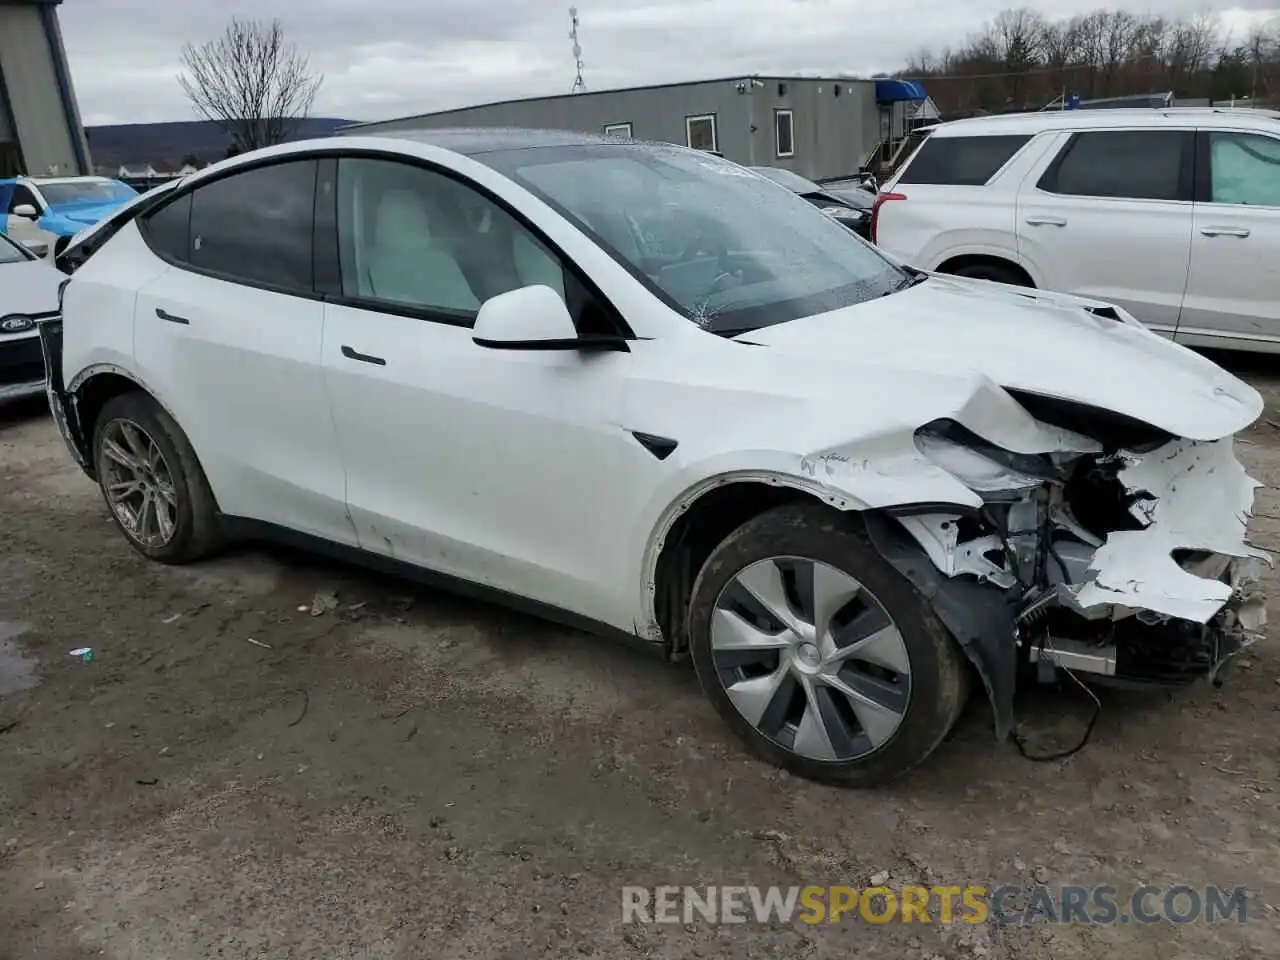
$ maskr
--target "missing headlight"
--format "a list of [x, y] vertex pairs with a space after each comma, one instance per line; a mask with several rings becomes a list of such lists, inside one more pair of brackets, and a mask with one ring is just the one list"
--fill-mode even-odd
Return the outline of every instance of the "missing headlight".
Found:
[[1060, 472], [1049, 457], [1041, 455], [1018, 454], [996, 446], [954, 421], [942, 419], [928, 423], [916, 431], [915, 442], [918, 450], [934, 463], [980, 494], [997, 495], [1028, 490], [1060, 478]]
[[1005, 387], [1006, 391], [1034, 418], [1044, 423], [1074, 432], [1098, 441], [1109, 451], [1124, 449], [1140, 453], [1154, 449], [1173, 439], [1173, 435], [1142, 421], [1113, 411], [1084, 404]]

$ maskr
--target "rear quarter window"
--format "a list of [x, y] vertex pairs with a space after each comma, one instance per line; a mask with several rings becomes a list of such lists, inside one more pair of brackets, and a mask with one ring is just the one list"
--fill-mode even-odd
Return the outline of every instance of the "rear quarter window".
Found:
[[976, 186], [985, 184], [1031, 139], [1029, 135], [963, 136], [941, 137], [935, 135], [928, 138], [918, 149], [898, 181], [899, 184]]
[[190, 236], [191, 194], [188, 193], [140, 219], [140, 227], [146, 241], [157, 254], [170, 261], [184, 263], [189, 260]]

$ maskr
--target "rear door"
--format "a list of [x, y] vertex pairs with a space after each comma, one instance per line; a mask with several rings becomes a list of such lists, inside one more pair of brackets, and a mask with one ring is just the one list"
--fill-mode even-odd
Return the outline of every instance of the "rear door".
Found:
[[1255, 131], [1212, 130], [1199, 133], [1197, 183], [1189, 276], [1177, 337], [1179, 341], [1195, 345], [1229, 345], [1249, 349], [1265, 344], [1280, 344], [1280, 174], [1280, 138]]
[[1194, 130], [1159, 129], [1101, 130], [1061, 134], [1057, 151], [1039, 176], [1027, 179], [1019, 195], [1017, 206], [1018, 248], [1043, 288], [1093, 297], [1121, 305], [1153, 329], [1171, 336], [1176, 329], [1186, 281], [1191, 242]]
[[357, 539], [345, 511], [345, 479], [320, 367], [324, 309], [313, 283], [313, 227], [317, 178], [322, 161], [294, 159], [235, 172], [205, 183], [141, 219], [139, 227], [152, 250], [171, 267], [138, 291], [134, 329], [138, 368], [180, 423], [193, 444], [224, 514], [267, 522], [350, 545]]

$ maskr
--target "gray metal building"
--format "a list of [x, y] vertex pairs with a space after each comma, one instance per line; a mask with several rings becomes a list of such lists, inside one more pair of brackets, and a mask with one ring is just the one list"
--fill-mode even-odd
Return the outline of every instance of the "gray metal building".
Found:
[[0, 178], [22, 173], [33, 175], [77, 175], [93, 173], [89, 152], [70, 77], [56, 10], [61, 0], [0, 0]]
[[348, 135], [452, 127], [518, 127], [583, 131], [669, 142], [716, 151], [737, 163], [785, 167], [812, 179], [849, 176], [884, 152], [884, 143], [903, 137], [908, 103], [924, 99], [923, 89], [911, 81], [749, 76], [513, 100], [346, 127], [339, 132]]

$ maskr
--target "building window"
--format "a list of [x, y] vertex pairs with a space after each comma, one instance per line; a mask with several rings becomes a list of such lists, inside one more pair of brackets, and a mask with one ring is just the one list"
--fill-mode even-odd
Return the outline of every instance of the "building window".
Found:
[[701, 150], [718, 151], [716, 123], [716, 117], [714, 113], [707, 115], [691, 116], [686, 118], [687, 145], [692, 148]]
[[606, 136], [614, 136], [624, 138], [632, 138], [632, 124], [628, 122], [605, 124], [603, 131]]
[[792, 110], [775, 110], [775, 134], [776, 156], [782, 158], [794, 156], [793, 116]]

